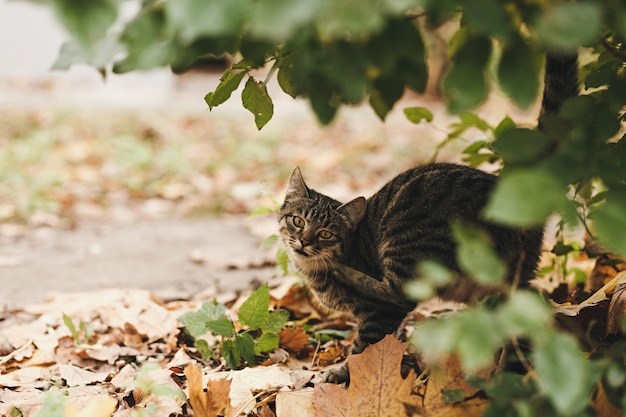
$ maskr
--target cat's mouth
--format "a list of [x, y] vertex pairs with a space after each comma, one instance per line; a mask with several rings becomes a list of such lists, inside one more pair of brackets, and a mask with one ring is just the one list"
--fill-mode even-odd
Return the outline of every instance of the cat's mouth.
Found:
[[308, 254], [303, 250], [301, 249], [294, 249], [294, 251], [298, 254], [302, 256], [308, 257], [310, 255]]

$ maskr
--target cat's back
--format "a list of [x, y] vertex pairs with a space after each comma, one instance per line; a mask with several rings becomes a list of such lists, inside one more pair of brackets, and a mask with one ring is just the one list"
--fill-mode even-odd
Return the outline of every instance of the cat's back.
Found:
[[396, 220], [421, 218], [425, 220], [439, 218], [477, 216], [484, 206], [497, 180], [496, 176], [474, 168], [462, 165], [449, 163], [432, 163], [413, 168], [400, 174], [390, 181], [368, 200], [367, 209], [367, 214], [370, 219], [385, 223]]

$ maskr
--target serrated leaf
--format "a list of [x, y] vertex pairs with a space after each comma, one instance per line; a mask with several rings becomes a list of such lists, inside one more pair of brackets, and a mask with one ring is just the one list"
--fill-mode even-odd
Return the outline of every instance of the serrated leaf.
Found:
[[207, 333], [208, 329], [206, 325], [208, 318], [205, 312], [200, 310], [198, 311], [188, 312], [181, 316], [178, 320], [182, 322], [189, 333], [193, 338], [199, 337]]
[[223, 341], [222, 348], [222, 355], [228, 367], [232, 370], [238, 369], [241, 358], [239, 351], [235, 347], [235, 343], [230, 339]]
[[540, 86], [541, 60], [539, 52], [531, 48], [529, 44], [520, 39], [506, 44], [505, 44], [498, 67], [498, 78], [500, 85], [505, 93], [522, 109], [526, 109], [536, 101], [539, 91]]
[[407, 119], [413, 123], [418, 124], [424, 121], [428, 122], [432, 122], [434, 117], [432, 111], [424, 107], [410, 107], [404, 109], [404, 113]]
[[209, 331], [214, 334], [228, 337], [232, 335], [234, 330], [234, 326], [231, 320], [225, 315], [226, 307], [213, 301], [204, 303], [200, 310], [186, 313], [179, 319], [185, 326], [190, 335], [195, 338], [199, 337], [205, 334]]
[[206, 322], [206, 326], [209, 331], [214, 334], [223, 336], [228, 337], [233, 335], [234, 329], [234, 325], [232, 321], [226, 317], [216, 320], [211, 320]]
[[235, 346], [241, 357], [250, 366], [254, 365], [256, 360], [255, 355], [255, 344], [254, 339], [247, 333], [236, 336], [235, 341]]
[[254, 115], [256, 125], [259, 130], [273, 117], [273, 103], [267, 91], [265, 83], [255, 81], [253, 77], [249, 77], [242, 93], [242, 102], [244, 107]]
[[214, 352], [212, 350], [209, 346], [207, 341], [204, 339], [196, 339], [194, 342], [194, 346], [203, 357], [212, 359], [215, 358]]
[[274, 333], [274, 334], [278, 333], [283, 330], [285, 326], [289, 319], [289, 312], [285, 310], [278, 310], [269, 312], [266, 322], [260, 328], [265, 332]]
[[540, 169], [509, 170], [502, 175], [485, 209], [485, 215], [495, 221], [514, 226], [530, 226], [542, 224], [549, 215], [563, 207], [565, 200], [563, 196], [565, 190], [560, 181], [547, 171]]
[[267, 322], [269, 315], [269, 305], [270, 301], [268, 285], [264, 283], [261, 287], [251, 294], [241, 306], [238, 313], [239, 321], [253, 330], [258, 329]]
[[209, 107], [211, 109], [223, 103], [230, 98], [231, 94], [237, 89], [241, 81], [246, 73], [242, 71], [234, 71], [231, 69], [227, 69], [223, 74], [215, 91], [208, 93], [205, 97], [205, 101]]
[[270, 352], [274, 350], [278, 347], [280, 338], [277, 334], [271, 333], [264, 333], [257, 339], [255, 347], [255, 353], [259, 354], [267, 352]]
[[455, 222], [452, 226], [453, 234], [457, 243], [457, 255], [459, 264], [462, 269], [469, 274], [480, 284], [493, 285], [499, 283], [504, 277], [506, 273], [506, 267], [503, 261], [498, 257], [493, 248], [489, 236], [482, 230], [474, 226]]

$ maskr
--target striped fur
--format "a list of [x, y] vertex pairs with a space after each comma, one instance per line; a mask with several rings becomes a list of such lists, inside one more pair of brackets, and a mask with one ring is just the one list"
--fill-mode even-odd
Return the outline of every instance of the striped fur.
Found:
[[[457, 273], [458, 279], [439, 293], [442, 298], [463, 302], [475, 301], [496, 290], [480, 286], [463, 275], [456, 261], [456, 245], [451, 232], [451, 221], [458, 220], [480, 226], [489, 233], [499, 254], [509, 265], [508, 282], [517, 278], [524, 284], [534, 277], [541, 250], [543, 228], [523, 230], [507, 228], [483, 220], [481, 213], [498, 177], [473, 168], [454, 164], [437, 163], [418, 167], [400, 174], [367, 200], [361, 197], [343, 204], [306, 186], [298, 167], [294, 170], [279, 218], [280, 236], [292, 260], [305, 277], [313, 293], [323, 306], [352, 315], [358, 326], [358, 334], [354, 341], [353, 352], [358, 352], [396, 330], [408, 312], [414, 309], [415, 303], [405, 297], [403, 289], [407, 281], [417, 278], [416, 265], [425, 260], [437, 261]], [[330, 374], [330, 380], [344, 380], [348, 375]]]

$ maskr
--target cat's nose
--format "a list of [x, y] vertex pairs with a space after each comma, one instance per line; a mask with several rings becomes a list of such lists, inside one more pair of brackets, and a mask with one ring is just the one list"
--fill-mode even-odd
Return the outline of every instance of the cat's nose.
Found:
[[301, 237], [300, 242], [302, 246], [302, 248], [306, 247], [306, 246], [310, 245], [310, 241], [307, 240], [303, 238], [302, 239]]

